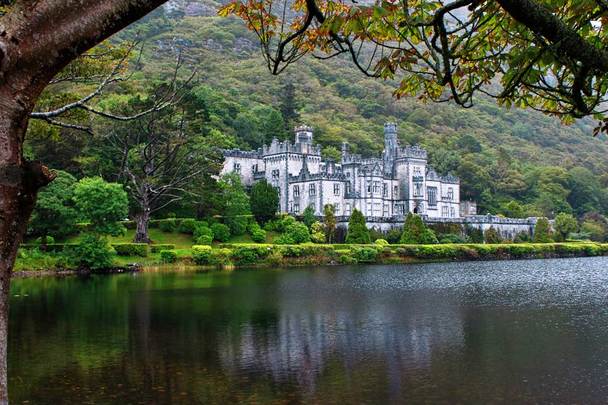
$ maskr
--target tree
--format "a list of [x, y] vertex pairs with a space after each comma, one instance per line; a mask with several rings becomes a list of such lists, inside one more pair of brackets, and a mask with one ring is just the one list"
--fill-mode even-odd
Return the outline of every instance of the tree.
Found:
[[313, 207], [309, 205], [304, 209], [302, 217], [302, 221], [309, 229], [316, 220], [316, 218]]
[[223, 176], [219, 185], [222, 190], [222, 194], [225, 202], [224, 217], [224, 223], [229, 226], [232, 235], [242, 235], [246, 233], [247, 225], [249, 221], [248, 217], [251, 213], [250, 203], [249, 198], [244, 190], [239, 176], [234, 173], [230, 173]]
[[105, 182], [100, 176], [93, 178], [83, 178], [75, 185], [73, 198], [77, 209], [81, 216], [90, 223], [90, 228], [95, 235], [111, 235], [116, 236], [124, 233], [125, 228], [119, 221], [124, 220], [128, 214], [128, 197], [121, 184]]
[[367, 228], [364, 216], [359, 210], [353, 209], [349, 222], [348, 227], [346, 239], [346, 243], [357, 244], [366, 244], [371, 243], [371, 240], [368, 228]]
[[420, 216], [409, 212], [406, 217], [400, 242], [404, 244], [430, 244], [439, 243], [433, 231], [425, 225]]
[[[385, 79], [397, 79], [396, 97], [420, 95], [423, 99], [437, 101], [450, 100], [461, 106], [470, 107], [479, 92], [495, 98], [502, 104], [529, 107], [556, 115], [570, 123], [573, 118], [592, 115], [604, 119], [604, 104], [608, 91], [608, 52], [601, 45], [608, 41], [608, 32], [595, 26], [608, 12], [606, 4], [602, 1], [569, 2], [565, 1], [541, 2], [537, 0], [500, 0], [489, 2], [470, 0], [451, 1], [427, 0], [402, 5], [389, 2], [369, 3], [307, 0], [303, 3], [284, 3], [278, 6], [275, 1], [259, 0], [246, 1], [233, 0], [220, 10], [221, 15], [234, 14], [245, 20], [250, 28], [258, 34], [269, 69], [276, 75], [308, 53], [319, 54], [326, 58], [344, 54], [367, 76]], [[608, 122], [603, 122], [596, 130], [608, 130]]]
[[292, 82], [292, 81], [288, 79], [286, 84], [283, 87], [282, 92], [280, 92], [280, 109], [283, 119], [285, 126], [286, 131], [290, 134], [292, 127], [296, 125], [299, 119], [299, 115], [297, 111], [297, 106], [295, 98], [295, 87]]
[[326, 241], [325, 227], [324, 226], [321, 222], [317, 221], [312, 224], [311, 229], [311, 238], [312, 242], [317, 243], [325, 243]]
[[270, 220], [274, 219], [278, 208], [279, 200], [278, 190], [265, 180], [262, 180], [255, 183], [251, 189], [250, 198], [251, 211], [257, 221], [263, 224]]
[[57, 171], [55, 180], [40, 191], [30, 222], [31, 234], [42, 237], [42, 245], [46, 245], [46, 237], [50, 235], [56, 238], [64, 237], [69, 235], [75, 231], [75, 225], [77, 221], [77, 214], [72, 197], [76, 179], [67, 172]]
[[333, 243], [335, 238], [336, 228], [336, 220], [334, 212], [334, 206], [330, 204], [326, 204], [324, 207], [324, 230], [326, 237], [327, 243]]
[[550, 223], [546, 217], [542, 217], [537, 220], [534, 230], [533, 241], [536, 243], [549, 243], [553, 241]]
[[502, 242], [502, 238], [497, 229], [492, 226], [491, 227], [484, 231], [484, 242], [490, 244], [497, 244]]
[[555, 231], [560, 241], [565, 241], [570, 233], [576, 232], [578, 227], [577, 221], [572, 215], [565, 213], [559, 213], [555, 218]]
[[8, 300], [11, 274], [18, 247], [26, 231], [29, 218], [35, 205], [38, 191], [54, 179], [55, 175], [42, 164], [28, 161], [23, 155], [23, 144], [28, 126], [28, 119], [34, 108], [41, 93], [57, 74], [81, 54], [156, 8], [167, 0], [142, 0], [137, 2], [124, 0], [84, 0], [75, 7], [72, 3], [59, 0], [44, 0], [33, 3], [25, 0], [16, 0], [5, 4], [0, 11], [0, 25], [3, 31], [0, 40], [0, 173], [0, 257], [4, 258], [0, 262], [0, 403], [8, 403], [6, 355], [8, 326]]
[[203, 141], [196, 142], [196, 138], [203, 135], [195, 135], [190, 128], [195, 118], [185, 112], [185, 106], [169, 106], [160, 111], [155, 111], [127, 125], [116, 125], [111, 128], [109, 138], [120, 159], [119, 165], [129, 193], [138, 206], [135, 214], [136, 228], [134, 243], [149, 243], [148, 228], [151, 215], [181, 200], [189, 193], [188, 186], [193, 183], [197, 184], [203, 181], [203, 172], [208, 166], [208, 162], [213, 161], [213, 153], [210, 147], [205, 147]]

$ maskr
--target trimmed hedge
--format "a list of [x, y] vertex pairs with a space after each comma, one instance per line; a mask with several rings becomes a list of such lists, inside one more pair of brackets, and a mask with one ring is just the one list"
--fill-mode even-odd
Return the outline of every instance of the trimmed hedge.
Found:
[[210, 264], [210, 259], [212, 252], [212, 247], [205, 245], [193, 245], [192, 248], [192, 258], [194, 262], [198, 265], [203, 265]]
[[149, 245], [150, 251], [153, 253], [158, 253], [164, 250], [173, 250], [175, 249], [175, 245], [173, 244], [151, 244], [153, 245]]
[[166, 263], [175, 263], [177, 260], [177, 253], [173, 250], [163, 250], [161, 251], [160, 252], [160, 256], [161, 262]]
[[134, 256], [147, 257], [149, 252], [148, 245], [144, 243], [119, 243], [117, 244], [113, 244], [111, 245], [119, 256]]

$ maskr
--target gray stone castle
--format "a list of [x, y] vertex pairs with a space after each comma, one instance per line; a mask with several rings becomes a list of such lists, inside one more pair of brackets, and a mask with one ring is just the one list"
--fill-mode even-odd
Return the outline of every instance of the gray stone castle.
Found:
[[471, 227], [484, 231], [493, 226], [504, 238], [513, 238], [518, 232], [525, 232], [531, 235], [537, 218], [517, 219], [489, 215], [477, 215], [475, 202], [460, 200], [460, 180], [452, 175], [440, 176], [428, 164], [426, 151], [418, 146], [400, 146], [397, 137], [397, 125], [388, 122], [384, 127], [384, 150], [381, 156], [376, 158], [366, 158], [349, 152], [347, 143], [343, 143], [340, 161], [323, 160], [319, 146], [313, 143], [313, 129], [307, 126], [295, 127], [295, 142], [273, 140], [271, 144], [254, 151], [245, 151], [234, 149], [224, 151], [224, 163], [221, 174], [237, 172], [245, 186], [251, 186], [257, 181], [264, 179], [278, 189], [280, 197], [279, 212], [300, 215], [306, 207], [312, 207], [317, 216], [323, 216], [323, 207], [327, 204], [333, 205], [338, 226], [346, 227], [352, 211], [356, 208], [362, 212], [369, 227], [382, 231], [402, 226], [405, 216], [410, 212], [421, 215], [427, 224], [459, 224], [462, 228]]
[[276, 139], [256, 151], [226, 150], [222, 173], [235, 172], [240, 175], [244, 185], [249, 186], [258, 180], [265, 179], [279, 190], [281, 212], [298, 215], [307, 207], [312, 207], [317, 215], [321, 215], [326, 204], [333, 205], [336, 216], [349, 216], [354, 209], [360, 210], [369, 222], [380, 219], [400, 221], [409, 211], [430, 218], [460, 218], [460, 187], [458, 178], [450, 175], [441, 177], [427, 163], [427, 151], [417, 146], [399, 146], [396, 123], [386, 123], [384, 127], [384, 150], [380, 158], [366, 158], [349, 152], [346, 142], [342, 147], [342, 155], [339, 163], [322, 159], [319, 145], [313, 144], [313, 129], [307, 126], [295, 127], [295, 142], [280, 142]]

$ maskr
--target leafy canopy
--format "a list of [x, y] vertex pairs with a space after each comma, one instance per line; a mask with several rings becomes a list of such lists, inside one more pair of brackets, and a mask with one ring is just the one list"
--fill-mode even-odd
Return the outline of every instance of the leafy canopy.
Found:
[[74, 199], [75, 205], [82, 217], [86, 220], [90, 222], [93, 232], [97, 234], [106, 234], [115, 236], [124, 233], [125, 229], [119, 222], [127, 217], [128, 213], [128, 197], [121, 184], [105, 182], [101, 177], [94, 177], [92, 178], [83, 178], [76, 185], [74, 191]]

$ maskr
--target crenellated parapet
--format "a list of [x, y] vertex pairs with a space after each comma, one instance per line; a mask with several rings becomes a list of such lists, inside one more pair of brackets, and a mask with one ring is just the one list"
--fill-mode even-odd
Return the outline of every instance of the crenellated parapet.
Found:
[[248, 158], [253, 159], [261, 159], [263, 154], [262, 150], [260, 149], [259, 149], [255, 151], [245, 151], [238, 149], [225, 149], [222, 154], [226, 157]]

